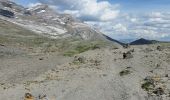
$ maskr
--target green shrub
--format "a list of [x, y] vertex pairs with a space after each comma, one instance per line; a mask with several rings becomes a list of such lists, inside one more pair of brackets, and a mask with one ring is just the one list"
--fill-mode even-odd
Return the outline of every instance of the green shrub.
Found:
[[148, 81], [146, 81], [146, 82], [142, 84], [141, 88], [147, 91], [151, 90], [154, 86], [154, 84]]
[[97, 42], [87, 42], [89, 43], [85, 42], [81, 42], [77, 44], [72, 48], [72, 49], [65, 52], [64, 55], [65, 56], [69, 56], [69, 57], [74, 55], [77, 54], [85, 52], [89, 50], [93, 50], [98, 49], [103, 45]]

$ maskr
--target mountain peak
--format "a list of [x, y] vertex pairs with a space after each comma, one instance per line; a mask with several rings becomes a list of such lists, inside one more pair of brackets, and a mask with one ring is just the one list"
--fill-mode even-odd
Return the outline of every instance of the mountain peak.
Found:
[[155, 40], [150, 40], [142, 38], [139, 39], [134, 41], [129, 44], [134, 45], [139, 45], [152, 44], [159, 42]]

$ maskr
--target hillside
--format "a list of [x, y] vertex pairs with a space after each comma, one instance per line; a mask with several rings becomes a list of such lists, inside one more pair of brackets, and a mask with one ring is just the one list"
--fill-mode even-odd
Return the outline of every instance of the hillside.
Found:
[[130, 45], [141, 45], [152, 44], [159, 43], [159, 41], [153, 40], [149, 40], [142, 38], [137, 40], [136, 40], [130, 43]]
[[[101, 32], [95, 30], [77, 19], [73, 18], [71, 15], [65, 14], [60, 14], [56, 12], [51, 8], [47, 5], [38, 5], [31, 8], [25, 8], [13, 2], [9, 1], [0, 1], [0, 27], [1, 25], [0, 35], [1, 37], [0, 44], [13, 47], [22, 49], [24, 48], [23, 52], [35, 52], [39, 53], [54, 52], [61, 52], [65, 55], [71, 56], [78, 53], [84, 52], [84, 51], [92, 49], [96, 47], [112, 46], [117, 48], [122, 46], [120, 46], [120, 44], [115, 41], [111, 41], [104, 37]], [[75, 49], [80, 47], [81, 45], [81, 49]]]
[[63, 38], [72, 37], [84, 40], [107, 40], [102, 34], [102, 33], [97, 30], [95, 30], [84, 23], [68, 14], [62, 14], [58, 13], [48, 6], [43, 4], [39, 5], [29, 8], [25, 8], [12, 2], [8, 1], [0, 1], [0, 9], [1, 19], [8, 21], [33, 32], [47, 37], [59, 39]]

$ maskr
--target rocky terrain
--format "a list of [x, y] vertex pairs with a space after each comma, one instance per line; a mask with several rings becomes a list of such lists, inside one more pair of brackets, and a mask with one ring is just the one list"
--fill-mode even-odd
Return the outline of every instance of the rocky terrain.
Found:
[[92, 28], [80, 21], [67, 14], [59, 14], [46, 5], [40, 5], [30, 8], [25, 8], [9, 1], [0, 0], [0, 100], [170, 100], [170, 43], [159, 43], [140, 45], [126, 45], [122, 47], [122, 43], [104, 35], [98, 31]]
[[[12, 97], [15, 100], [23, 100], [25, 97], [25, 93], [30, 93], [34, 99], [30, 99], [33, 100], [85, 100], [145, 100], [170, 100], [170, 77], [169, 79], [170, 69], [169, 63], [170, 59], [170, 44], [161, 44], [163, 50], [157, 49], [157, 45], [153, 45], [133, 46], [127, 49], [119, 48], [121, 49], [109, 48], [102, 48], [94, 50], [90, 50], [80, 54], [70, 57], [59, 56], [55, 53], [51, 53], [34, 56], [25, 56], [9, 58], [1, 58], [0, 63], [1, 63], [1, 71], [0, 100], [11, 100]], [[123, 53], [130, 51], [130, 55], [128, 54], [124, 58]]]

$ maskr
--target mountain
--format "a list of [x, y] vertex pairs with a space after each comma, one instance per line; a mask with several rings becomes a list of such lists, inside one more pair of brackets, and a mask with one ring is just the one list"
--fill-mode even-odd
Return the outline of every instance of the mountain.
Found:
[[103, 36], [102, 33], [97, 30], [96, 30], [79, 20], [68, 14], [62, 14], [57, 12], [51, 8], [47, 5], [43, 4], [40, 4], [36, 6], [29, 8], [25, 8], [15, 3], [14, 2], [1, 0], [0, 3], [0, 18], [3, 20], [7, 21], [24, 28], [31, 31], [35, 32], [37, 34], [51, 38], [60, 39], [71, 37], [72, 37], [83, 40], [101, 40], [108, 41], [108, 39]]
[[142, 38], [137, 40], [136, 40], [130, 43], [130, 45], [139, 45], [152, 44], [158, 43], [160, 41], [153, 40], [149, 40]]
[[[54, 10], [47, 5], [43, 4], [40, 4], [36, 6], [29, 8], [25, 8], [13, 2], [9, 1], [0, 0], [0, 45], [11, 46], [1, 51], [0, 52], [0, 56], [2, 55], [26, 53], [37, 53], [37, 54], [41, 53], [45, 53], [58, 52], [66, 56], [72, 56], [86, 51], [108, 46], [109, 47], [119, 48], [122, 47], [118, 41], [114, 41], [103, 35], [100, 31], [93, 28], [82, 22], [82, 21], [75, 18], [68, 14], [59, 13]], [[15, 50], [11, 50], [11, 48], [17, 49]], [[21, 49], [21, 51], [18, 52], [18, 49]]]

